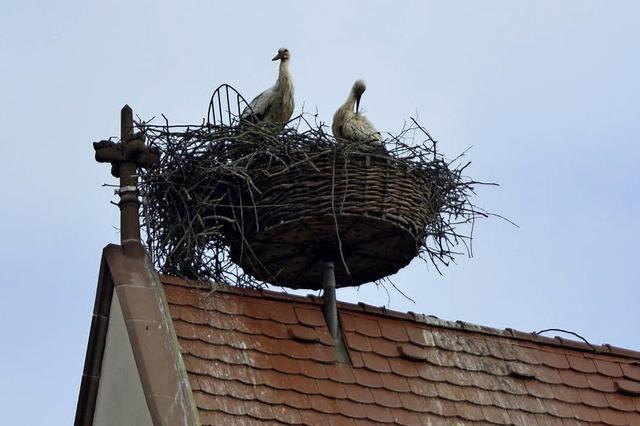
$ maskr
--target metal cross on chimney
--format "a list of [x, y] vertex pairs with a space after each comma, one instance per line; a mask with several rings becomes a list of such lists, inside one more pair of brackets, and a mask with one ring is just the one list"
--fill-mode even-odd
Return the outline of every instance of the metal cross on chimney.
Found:
[[132, 109], [126, 104], [121, 111], [121, 136], [120, 141], [116, 143], [106, 140], [93, 143], [96, 161], [111, 164], [111, 174], [120, 179], [120, 187], [116, 192], [120, 197], [119, 206], [121, 213], [121, 243], [124, 247], [131, 242], [140, 243], [140, 226], [138, 210], [140, 203], [138, 196], [137, 181], [137, 168], [149, 168], [159, 161], [159, 151], [157, 147], [149, 147], [145, 145], [145, 139], [143, 133], [134, 133]]

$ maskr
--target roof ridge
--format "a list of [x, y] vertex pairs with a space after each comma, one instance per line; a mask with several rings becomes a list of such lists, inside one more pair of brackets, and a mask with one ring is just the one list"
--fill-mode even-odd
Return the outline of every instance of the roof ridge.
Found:
[[[435, 327], [496, 336], [550, 346], [599, 354], [621, 356], [640, 360], [640, 351], [617, 347], [609, 344], [593, 345], [579, 341], [556, 336], [552, 338], [536, 334], [532, 332], [525, 332], [509, 328], [501, 329], [480, 325], [459, 320], [454, 321], [441, 319], [433, 315], [411, 312], [403, 312], [390, 309], [383, 306], [378, 307], [361, 302], [355, 304], [338, 300], [338, 307], [342, 310], [410, 321]], [[160, 275], [161, 283], [200, 290], [215, 291], [263, 299], [294, 301], [314, 305], [321, 305], [323, 300], [319, 297], [311, 294], [303, 296], [263, 289], [244, 288], [221, 284], [210, 285], [197, 280], [193, 280], [167, 275]]]

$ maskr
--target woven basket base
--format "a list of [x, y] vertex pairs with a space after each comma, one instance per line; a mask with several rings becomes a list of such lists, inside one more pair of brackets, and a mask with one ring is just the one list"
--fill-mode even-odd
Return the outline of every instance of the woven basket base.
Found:
[[410, 262], [417, 255], [419, 242], [410, 232], [395, 222], [371, 216], [342, 214], [338, 215], [307, 217], [282, 223], [258, 233], [242, 246], [233, 247], [231, 254], [233, 260], [242, 266], [246, 272], [258, 279], [276, 285], [297, 289], [322, 289], [322, 270], [324, 262], [331, 261], [335, 262], [336, 287], [355, 286], [374, 281], [395, 273]]

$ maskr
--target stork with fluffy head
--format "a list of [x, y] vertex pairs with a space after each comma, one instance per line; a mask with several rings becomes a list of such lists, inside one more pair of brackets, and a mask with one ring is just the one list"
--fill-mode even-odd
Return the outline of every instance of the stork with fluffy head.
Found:
[[274, 85], [263, 92], [253, 99], [249, 105], [242, 113], [240, 119], [241, 122], [264, 123], [271, 125], [281, 131], [289, 120], [294, 110], [294, 88], [292, 78], [289, 69], [289, 62], [291, 55], [290, 51], [286, 48], [280, 48], [276, 56], [272, 59], [273, 61], [280, 60], [278, 81]]
[[373, 125], [364, 115], [359, 112], [359, 106], [362, 95], [367, 88], [363, 80], [357, 80], [354, 84], [347, 99], [344, 103], [335, 113], [333, 117], [332, 130], [335, 138], [339, 140], [354, 142], [371, 143], [383, 146], [383, 138]]

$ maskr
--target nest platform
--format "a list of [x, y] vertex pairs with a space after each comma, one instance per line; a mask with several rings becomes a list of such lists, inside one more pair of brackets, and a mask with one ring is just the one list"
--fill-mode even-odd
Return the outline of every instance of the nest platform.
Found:
[[153, 168], [140, 171], [143, 206], [141, 217], [145, 230], [145, 243], [155, 265], [161, 272], [205, 281], [257, 288], [270, 284], [294, 288], [317, 289], [322, 287], [322, 266], [333, 262], [337, 287], [354, 286], [369, 282], [381, 282], [417, 257], [429, 262], [439, 271], [461, 253], [453, 248], [462, 243], [469, 255], [473, 221], [487, 214], [469, 202], [477, 182], [462, 175], [469, 163], [460, 163], [461, 156], [449, 162], [437, 151], [437, 143], [415, 119], [408, 121], [397, 135], [388, 135], [384, 148], [336, 141], [314, 114], [303, 113], [291, 120], [284, 129], [275, 131], [263, 126], [241, 122], [238, 118], [247, 103], [232, 86], [222, 85], [212, 95], [207, 118], [201, 124], [175, 125], [137, 122], [136, 126], [151, 147], [160, 150], [160, 162]]
[[429, 185], [422, 176], [387, 154], [351, 151], [338, 148], [316, 154], [299, 165], [269, 174], [260, 166], [252, 179], [260, 195], [253, 195], [256, 213], [253, 218], [245, 212], [248, 232], [232, 246], [231, 258], [247, 272], [262, 281], [292, 288], [322, 289], [322, 269], [325, 261], [334, 261], [337, 287], [354, 286], [378, 280], [395, 273], [417, 256], [424, 239], [428, 222], [433, 219], [433, 208], [429, 206], [431, 200], [426, 189]]

